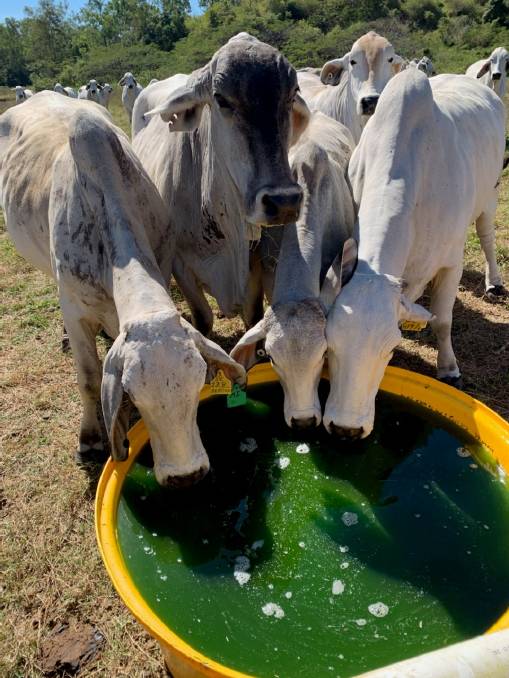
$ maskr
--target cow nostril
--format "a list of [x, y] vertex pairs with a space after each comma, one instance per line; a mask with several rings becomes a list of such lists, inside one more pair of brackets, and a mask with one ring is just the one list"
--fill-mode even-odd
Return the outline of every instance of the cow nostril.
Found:
[[303, 418], [297, 418], [291, 417], [291, 427], [295, 429], [306, 429], [318, 426], [317, 425], [317, 419], [315, 415], [311, 417]]
[[361, 99], [361, 110], [364, 115], [372, 115], [375, 111], [378, 102], [379, 96], [371, 96], [369, 97], [365, 97]]
[[168, 476], [165, 480], [163, 484], [167, 487], [178, 490], [192, 487], [194, 485], [200, 481], [208, 474], [208, 468], [201, 467], [200, 469], [190, 474], [179, 476]]
[[343, 440], [353, 441], [357, 440], [361, 437], [363, 432], [363, 428], [351, 428], [341, 427], [331, 423], [330, 426], [330, 430], [333, 435]]
[[267, 223], [272, 224], [283, 224], [290, 223], [297, 220], [299, 214], [302, 201], [302, 189], [298, 186], [292, 189], [279, 193], [265, 192], [261, 199], [264, 210]]

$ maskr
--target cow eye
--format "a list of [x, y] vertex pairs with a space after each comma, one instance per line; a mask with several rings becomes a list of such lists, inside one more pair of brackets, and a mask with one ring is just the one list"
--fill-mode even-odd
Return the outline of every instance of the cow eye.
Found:
[[388, 59], [388, 62], [391, 63], [393, 62], [393, 57], [392, 57]]
[[215, 93], [214, 96], [215, 100], [220, 108], [223, 109], [228, 110], [232, 110], [232, 106], [231, 105], [221, 94]]
[[352, 59], [351, 61], [350, 59], [350, 63], [352, 66], [356, 65], [357, 62], [356, 61]]

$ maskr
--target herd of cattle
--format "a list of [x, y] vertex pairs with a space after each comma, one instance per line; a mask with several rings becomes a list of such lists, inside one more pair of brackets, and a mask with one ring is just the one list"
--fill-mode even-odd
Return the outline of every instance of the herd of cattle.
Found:
[[[495, 257], [494, 219], [505, 148], [505, 92], [509, 53], [501, 47], [462, 75], [433, 75], [433, 66], [427, 58], [408, 66], [385, 38], [371, 32], [358, 39], [347, 54], [318, 68], [295, 70], [279, 51], [244, 32], [230, 39], [205, 66], [189, 75], [178, 74], [142, 89], [131, 73], [124, 74], [122, 99], [132, 123], [132, 142], [112, 121], [106, 109], [111, 88], [92, 80], [77, 93], [58, 84], [55, 92], [25, 93], [29, 101], [0, 115], [0, 199], [9, 233], [22, 256], [56, 279], [64, 321], [76, 366], [83, 409], [78, 447], [82, 460], [108, 447], [102, 433], [104, 423], [113, 459], [126, 459], [130, 403], [138, 407], [150, 434], [158, 483], [182, 487], [198, 481], [210, 468], [196, 422], [200, 389], [220, 368], [233, 383], [245, 384], [246, 372], [265, 351], [282, 381], [285, 422], [295, 428], [324, 425], [329, 432], [349, 440], [368, 436], [373, 428], [375, 398], [384, 371], [401, 337], [401, 323], [429, 321], [438, 341], [437, 377], [457, 385], [461, 375], [451, 344], [452, 311], [462, 270], [463, 252], [468, 226], [474, 221], [486, 259], [486, 289], [492, 297], [505, 293]], [[204, 292], [213, 296], [225, 317], [241, 314], [248, 329], [229, 355], [207, 337], [214, 318]], [[190, 305], [193, 326], [180, 316], [168, 292], [172, 275]], [[322, 415], [317, 389], [326, 355], [330, 374], [330, 392]], [[103, 329], [114, 341], [101, 368], [95, 337]], [[415, 302], [431, 282], [430, 312]]]

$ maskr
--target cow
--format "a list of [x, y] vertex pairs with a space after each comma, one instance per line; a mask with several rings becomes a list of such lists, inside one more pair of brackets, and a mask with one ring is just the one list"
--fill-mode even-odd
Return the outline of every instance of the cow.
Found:
[[78, 94], [72, 87], [68, 86], [66, 87], [64, 87], [64, 89], [68, 96], [72, 98], [78, 98]]
[[429, 57], [423, 56], [420, 60], [414, 59], [408, 63], [408, 67], [412, 68], [416, 68], [424, 73], [427, 77], [431, 77], [436, 74], [433, 63]]
[[147, 86], [148, 87], [160, 81], [158, 80], [160, 79], [154, 78], [152, 79], [151, 79]]
[[509, 51], [503, 47], [497, 47], [493, 51], [488, 59], [483, 59], [472, 64], [466, 71], [466, 75], [472, 78], [479, 79], [480, 82], [489, 87], [497, 93], [501, 99], [504, 97], [507, 90], [507, 76], [509, 72]]
[[190, 75], [185, 84], [168, 94], [166, 100], [144, 116], [151, 121], [133, 138], [133, 146], [147, 172], [156, 185], [177, 228], [177, 247], [173, 274], [189, 304], [196, 327], [206, 334], [212, 328], [212, 314], [203, 290], [215, 297], [222, 313], [229, 318], [241, 311], [245, 296], [248, 273], [248, 224], [273, 225], [291, 223], [298, 217], [302, 199], [302, 190], [291, 175], [288, 159], [289, 145], [297, 140], [307, 124], [309, 112], [299, 94], [295, 70], [276, 49], [242, 32], [218, 50], [207, 65]]
[[69, 96], [68, 92], [67, 92], [61, 84], [62, 83], [57, 82], [54, 87], [54, 91], [57, 93], [61, 94], [64, 96]]
[[354, 137], [354, 141], [358, 143], [364, 125], [374, 111], [381, 93], [391, 78], [400, 71], [404, 60], [397, 54], [389, 41], [385, 38], [372, 31], [358, 39], [347, 54], [340, 58], [329, 61], [321, 68], [320, 79], [307, 69], [298, 73], [299, 83], [303, 97], [311, 110], [319, 110], [347, 126]]
[[[355, 219], [353, 200], [346, 176], [348, 163], [354, 147], [353, 137], [345, 126], [319, 112], [314, 112], [308, 126], [290, 152], [290, 166], [304, 192], [303, 205], [298, 221], [283, 227], [281, 247], [270, 253], [270, 261], [277, 261], [273, 293], [267, 290], [271, 303], [262, 319], [241, 338], [230, 355], [247, 369], [255, 363], [262, 343], [280, 379], [284, 392], [284, 416], [289, 427], [304, 428], [320, 425], [321, 409], [318, 397], [318, 387], [327, 348], [325, 336], [326, 317], [319, 297], [321, 284], [336, 254], [352, 233]], [[261, 247], [271, 238], [273, 229], [262, 229]]]
[[32, 90], [23, 87], [18, 85], [14, 88], [15, 94], [15, 104], [19, 104], [24, 102], [33, 96]]
[[134, 105], [137, 98], [143, 90], [143, 88], [136, 80], [131, 72], [126, 72], [123, 77], [119, 81], [119, 86], [122, 86], [122, 104], [129, 118], [129, 122], [131, 123]]
[[80, 87], [78, 94], [78, 99], [85, 100], [93, 101], [96, 103], [101, 104], [101, 97], [102, 87], [95, 79], [91, 79], [87, 84]]
[[99, 103], [103, 106], [108, 109], [111, 96], [113, 92], [112, 86], [108, 83], [104, 83], [100, 92]]
[[[0, 117], [0, 200], [4, 209], [7, 228], [19, 252], [34, 265], [56, 279], [65, 327], [69, 334], [83, 407], [79, 439], [79, 458], [84, 461], [105, 450], [100, 412], [101, 405], [113, 459], [124, 460], [128, 452], [127, 432], [130, 402], [137, 406], [150, 434], [156, 480], [162, 485], [182, 487], [199, 480], [210, 467], [195, 421], [202, 384], [220, 368], [234, 383], [245, 383], [245, 372], [225, 352], [180, 317], [168, 293], [173, 250], [166, 206], [136, 157], [125, 134], [113, 124], [105, 109], [47, 91], [36, 95], [23, 107], [12, 108]], [[94, 339], [102, 327], [114, 341], [106, 356], [102, 373]]]
[[[463, 253], [468, 228], [474, 219], [488, 263], [488, 280], [498, 279], [494, 247], [494, 221], [497, 199], [497, 187], [502, 169], [505, 144], [505, 109], [497, 94], [462, 75], [439, 75], [430, 79], [416, 69], [408, 69], [388, 84], [381, 97], [375, 113], [366, 126], [349, 164], [349, 177], [359, 215], [353, 235], [359, 243], [357, 267], [349, 283], [341, 287], [336, 260], [326, 277], [334, 292], [335, 299], [328, 314], [326, 330], [330, 379], [330, 393], [325, 407], [324, 424], [328, 431], [347, 439], [365, 438], [373, 429], [375, 397], [386, 366], [401, 338], [400, 323], [407, 321], [421, 323], [430, 322], [438, 342], [437, 377], [448, 384], [458, 385], [461, 375], [451, 343], [452, 312], [463, 266]], [[416, 302], [429, 282], [431, 286], [430, 312]]]
[[137, 98], [134, 104], [131, 121], [132, 129], [132, 139], [136, 136], [140, 130], [146, 127], [151, 120], [144, 115], [164, 102], [170, 93], [187, 83], [189, 76], [188, 74], [176, 74], [161, 81], [152, 82], [147, 88], [144, 88]]

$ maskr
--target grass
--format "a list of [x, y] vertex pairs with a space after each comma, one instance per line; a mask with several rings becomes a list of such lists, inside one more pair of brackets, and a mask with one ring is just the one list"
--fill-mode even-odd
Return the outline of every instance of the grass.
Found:
[[[41, 674], [41, 648], [59, 622], [71, 620], [89, 621], [102, 632], [106, 640], [103, 653], [80, 672], [82, 677], [151, 678], [164, 675], [156, 644], [129, 615], [112, 589], [96, 548], [93, 524], [93, 504], [96, 479], [77, 469], [73, 459], [81, 410], [72, 358], [60, 352], [61, 320], [55, 285], [18, 256], [4, 229], [0, 213], [0, 432], [1, 455], [0, 530], [1, 595], [0, 616], [0, 677], [5, 678], [40, 678]], [[468, 391], [507, 417], [509, 413], [507, 394], [509, 342], [509, 303], [489, 304], [483, 298], [483, 259], [473, 230], [467, 241], [464, 275], [455, 310], [453, 341]], [[405, 338], [393, 363], [433, 375], [436, 352], [432, 335], [425, 333], [413, 338]], [[504, 174], [497, 217], [498, 252], [505, 280], [509, 282], [509, 168]], [[217, 321], [215, 338], [228, 348], [242, 332], [240, 320]], [[128, 120], [121, 108], [118, 89], [110, 107], [115, 120], [128, 131]], [[13, 92], [0, 88], [0, 110], [12, 102]], [[174, 291], [179, 307], [186, 310], [178, 291]]]

